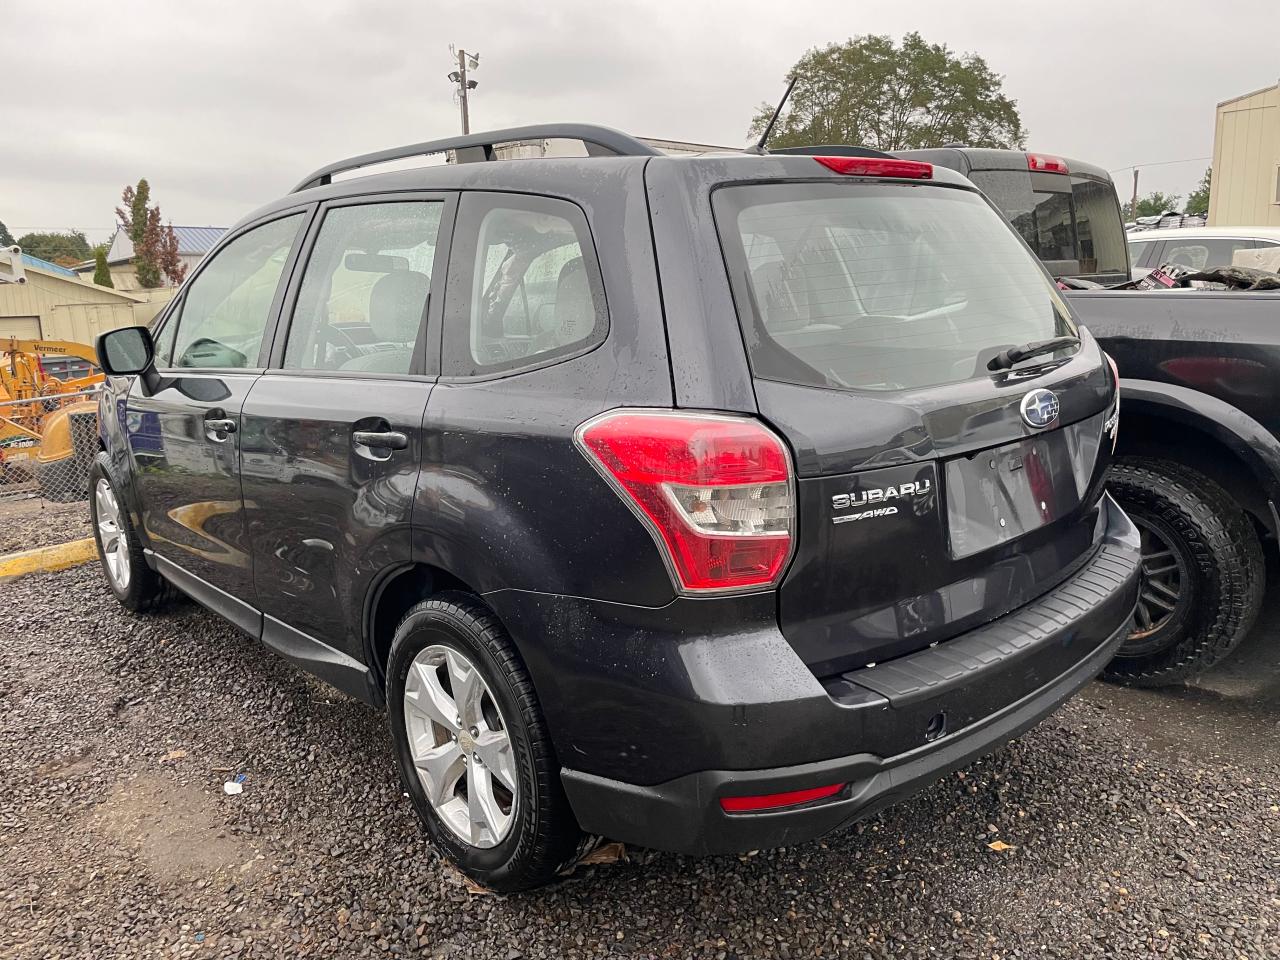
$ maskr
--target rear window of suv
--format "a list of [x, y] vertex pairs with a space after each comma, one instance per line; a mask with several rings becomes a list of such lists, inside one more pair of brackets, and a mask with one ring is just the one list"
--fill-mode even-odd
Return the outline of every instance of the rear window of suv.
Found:
[[1037, 261], [989, 204], [975, 192], [951, 188], [896, 185], [794, 183], [727, 187], [715, 192], [715, 212], [753, 370], [758, 377], [825, 387], [883, 391], [918, 389], [987, 376], [986, 361], [1007, 347], [1077, 333], [1064, 303]]

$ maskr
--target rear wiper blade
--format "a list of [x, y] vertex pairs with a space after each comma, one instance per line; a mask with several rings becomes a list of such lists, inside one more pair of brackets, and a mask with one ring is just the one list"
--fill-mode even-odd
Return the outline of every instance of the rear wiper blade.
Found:
[[1064, 336], [1045, 340], [1034, 341], [1002, 351], [988, 361], [987, 368], [993, 371], [1010, 368], [1025, 359], [1054, 352], [1065, 347], [1077, 345], [1081, 342], [1079, 338], [1072, 336]]

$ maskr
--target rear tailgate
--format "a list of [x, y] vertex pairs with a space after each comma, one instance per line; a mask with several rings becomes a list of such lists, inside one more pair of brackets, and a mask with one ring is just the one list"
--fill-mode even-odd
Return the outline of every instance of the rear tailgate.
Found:
[[[797, 467], [798, 522], [795, 557], [780, 589], [779, 621], [788, 639], [819, 677], [885, 660], [933, 645], [1008, 612], [1051, 589], [1087, 558], [1102, 533], [1097, 505], [1110, 444], [1115, 382], [1093, 338], [1078, 331], [1063, 301], [1026, 247], [978, 193], [951, 185], [833, 177], [823, 181], [726, 185], [712, 193], [713, 207], [752, 369], [759, 412], [790, 444]], [[1079, 333], [1080, 341], [995, 372], [987, 362], [1009, 347]]]

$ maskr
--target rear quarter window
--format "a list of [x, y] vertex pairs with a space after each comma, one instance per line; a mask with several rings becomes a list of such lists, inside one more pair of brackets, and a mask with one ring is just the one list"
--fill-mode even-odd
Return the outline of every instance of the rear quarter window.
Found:
[[504, 374], [576, 356], [598, 345], [607, 335], [608, 321], [603, 285], [592, 239], [582, 210], [573, 203], [555, 198], [507, 194], [467, 193], [460, 203], [457, 234], [452, 250], [446, 297], [443, 354], [444, 373], [454, 376], [480, 376]]
[[1007, 347], [1077, 333], [1065, 305], [1040, 265], [986, 201], [973, 191], [934, 186], [796, 183], [721, 188], [714, 196], [715, 215], [753, 369], [759, 377], [834, 388], [881, 391], [917, 389], [987, 376], [986, 361]]

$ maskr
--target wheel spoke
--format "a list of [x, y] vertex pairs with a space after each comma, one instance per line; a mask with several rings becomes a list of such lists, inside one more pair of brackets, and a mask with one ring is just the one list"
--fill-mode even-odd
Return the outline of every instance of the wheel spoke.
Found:
[[469, 817], [473, 825], [473, 837], [476, 833], [475, 826], [483, 827], [488, 833], [489, 837], [495, 840], [504, 834], [510, 815], [502, 811], [493, 792], [493, 775], [483, 764], [473, 764], [468, 767], [467, 777]]
[[475, 750], [486, 769], [488, 769], [501, 785], [514, 795], [517, 789], [514, 759], [509, 738], [505, 730], [490, 730], [481, 733], [475, 742]]
[[461, 654], [451, 651], [446, 654], [446, 659], [454, 703], [464, 725], [474, 725], [481, 720], [480, 703], [485, 687], [476, 669]]
[[1148, 607], [1146, 603], [1140, 600], [1136, 607], [1136, 617], [1139, 627], [1145, 630], [1151, 627], [1153, 621]]
[[1174, 611], [1176, 604], [1171, 602], [1166, 599], [1155, 594], [1148, 590], [1144, 589], [1142, 593], [1142, 598], [1148, 603], [1170, 613]]
[[1150, 579], [1147, 582], [1147, 586], [1163, 594], [1175, 602], [1179, 599], [1180, 595], [1179, 591], [1162, 581]]
[[453, 698], [442, 687], [436, 668], [420, 663], [414, 663], [411, 668], [407, 680], [405, 696], [406, 703], [428, 719], [452, 733], [458, 733], [459, 727], [457, 722], [458, 710]]
[[414, 758], [414, 765], [418, 770], [426, 791], [428, 800], [433, 806], [437, 806], [452, 798], [456, 787], [466, 768], [462, 751], [455, 742], [451, 740], [432, 748]]

